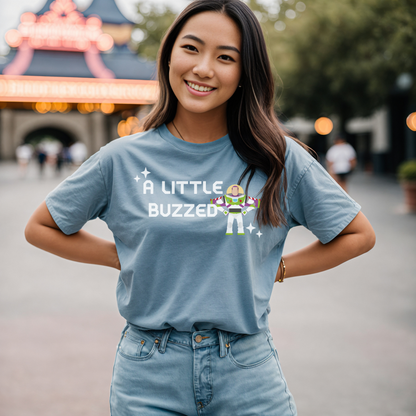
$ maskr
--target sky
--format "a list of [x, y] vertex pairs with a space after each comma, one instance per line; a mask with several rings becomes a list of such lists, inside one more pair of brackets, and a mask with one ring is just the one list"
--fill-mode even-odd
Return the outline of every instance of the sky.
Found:
[[[5, 33], [10, 29], [17, 28], [21, 14], [28, 11], [35, 12], [39, 11], [47, 1], [45, 0], [0, 0], [0, 55], [3, 55], [7, 53], [9, 49], [4, 39]], [[137, 0], [115, 0], [120, 10], [125, 16], [131, 20], [135, 21], [136, 6]], [[156, 3], [169, 4], [172, 9], [179, 11], [186, 6], [190, 2], [187, 0], [146, 0], [150, 3]], [[89, 6], [92, 0], [74, 0], [78, 7], [82, 10]]]

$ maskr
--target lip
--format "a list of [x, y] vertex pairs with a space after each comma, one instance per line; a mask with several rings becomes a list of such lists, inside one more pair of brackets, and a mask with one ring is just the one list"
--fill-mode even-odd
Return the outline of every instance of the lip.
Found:
[[[193, 89], [188, 85], [186, 81], [184, 81], [185, 84], [189, 92], [194, 95], [199, 96], [205, 96], [209, 95], [215, 91], [216, 89], [214, 88], [213, 90], [205, 92], [197, 91]], [[194, 83], [196, 84], [207, 87], [212, 88], [212, 87], [206, 84], [198, 83]], [[187, 82], [191, 82], [193, 81], [189, 81]]]
[[185, 80], [185, 82], [188, 82], [199, 85], [200, 86], [211, 88], [216, 88], [214, 87], [213, 87], [210, 85], [203, 83], [190, 80]]

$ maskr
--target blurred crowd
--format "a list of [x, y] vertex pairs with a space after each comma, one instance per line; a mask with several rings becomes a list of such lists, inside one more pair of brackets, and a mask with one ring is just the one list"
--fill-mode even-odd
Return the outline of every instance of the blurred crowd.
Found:
[[41, 177], [44, 175], [45, 167], [49, 166], [59, 175], [65, 166], [74, 166], [76, 167], [82, 164], [87, 158], [87, 150], [86, 145], [80, 142], [76, 142], [70, 146], [64, 146], [59, 140], [44, 140], [34, 145], [27, 143], [18, 146], [16, 150], [16, 156], [19, 167], [19, 174], [21, 178], [26, 177], [28, 166], [31, 160], [35, 160], [38, 165], [39, 173]]

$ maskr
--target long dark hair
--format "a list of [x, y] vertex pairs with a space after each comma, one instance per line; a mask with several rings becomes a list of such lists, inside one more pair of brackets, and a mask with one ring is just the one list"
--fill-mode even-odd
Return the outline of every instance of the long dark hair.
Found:
[[286, 222], [281, 205], [281, 196], [286, 192], [287, 184], [284, 167], [286, 146], [285, 135], [287, 133], [276, 117], [273, 106], [274, 102], [274, 82], [261, 27], [255, 15], [245, 3], [239, 0], [195, 0], [182, 11], [171, 26], [163, 39], [159, 52], [158, 63], [158, 74], [160, 93], [158, 101], [144, 123], [144, 130], [158, 127], [173, 120], [177, 110], [177, 101], [169, 82], [169, 63], [172, 49], [177, 37], [187, 20], [194, 15], [208, 11], [223, 13], [232, 19], [239, 27], [242, 39], [241, 61], [242, 63], [241, 88], [237, 88], [227, 104], [227, 124], [229, 137], [236, 152], [247, 165], [239, 180], [239, 184], [245, 176], [249, 174], [246, 192], [256, 170], [259, 169], [267, 175], [267, 180], [263, 188], [260, 208], [257, 212], [257, 219], [260, 225], [269, 224], [276, 227]]

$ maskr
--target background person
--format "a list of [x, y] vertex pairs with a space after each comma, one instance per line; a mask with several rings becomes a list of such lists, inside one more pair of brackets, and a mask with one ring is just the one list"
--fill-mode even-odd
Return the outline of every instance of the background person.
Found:
[[356, 153], [353, 147], [349, 144], [348, 144], [343, 136], [340, 135], [335, 138], [334, 144], [328, 151], [326, 155], [326, 159], [329, 173], [343, 189], [347, 193], [347, 178], [355, 167], [356, 165]]
[[[161, 46], [158, 65], [160, 98], [144, 124], [144, 132], [116, 140], [103, 147], [48, 196], [31, 218], [26, 228], [26, 237], [32, 244], [67, 259], [112, 267], [120, 270], [117, 292], [118, 308], [127, 322], [122, 334], [115, 360], [110, 401], [112, 416], [159, 415], [233, 415], [296, 416], [296, 407], [283, 375], [268, 324], [269, 302], [275, 281], [326, 270], [367, 251], [374, 245], [374, 233], [358, 204], [342, 191], [299, 141], [287, 137], [273, 110], [274, 84], [263, 35], [257, 18], [245, 3], [239, 0], [198, 0], [189, 4], [169, 29]], [[259, 208], [246, 213], [244, 235], [224, 235], [227, 217], [217, 209], [210, 211], [212, 197], [224, 195], [233, 184], [241, 186], [247, 195], [261, 199]], [[320, 240], [282, 258], [283, 244], [290, 228], [301, 224], [310, 229]], [[81, 229], [86, 222], [97, 217], [105, 221], [114, 235], [115, 243], [96, 237]]]
[[40, 142], [36, 147], [36, 153], [39, 169], [40, 178], [41, 177], [43, 177], [44, 173], [45, 163], [46, 165], [48, 155], [47, 150], [47, 148], [44, 143]]
[[28, 165], [32, 157], [33, 153], [33, 147], [29, 144], [22, 144], [16, 148], [16, 157], [18, 162], [19, 168], [19, 176], [22, 178], [26, 177]]

